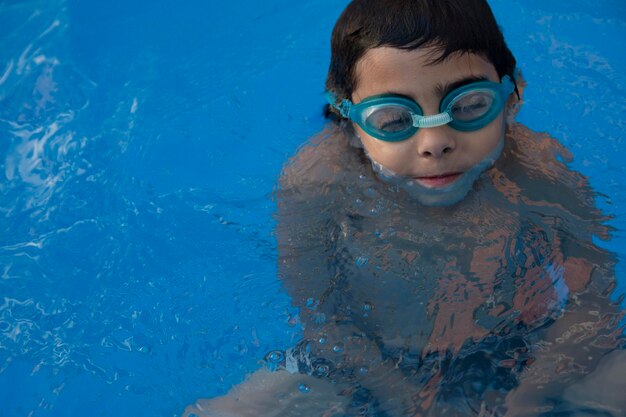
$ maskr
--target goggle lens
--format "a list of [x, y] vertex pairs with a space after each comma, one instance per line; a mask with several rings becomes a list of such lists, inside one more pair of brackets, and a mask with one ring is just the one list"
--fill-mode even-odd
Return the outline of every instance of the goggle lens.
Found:
[[368, 114], [364, 115], [365, 122], [370, 128], [383, 133], [394, 134], [401, 132], [405, 132], [413, 129], [413, 122], [412, 113], [410, 109], [400, 105], [383, 105], [370, 108]]
[[476, 121], [488, 114], [496, 102], [497, 101], [495, 92], [491, 90], [474, 90], [457, 96], [451, 103], [449, 108], [451, 116], [455, 122], [459, 123]]

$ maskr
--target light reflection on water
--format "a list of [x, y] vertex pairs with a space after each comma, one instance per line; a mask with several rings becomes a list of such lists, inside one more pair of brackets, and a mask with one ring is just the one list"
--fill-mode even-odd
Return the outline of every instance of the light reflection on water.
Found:
[[[267, 352], [295, 347], [303, 336], [300, 321], [307, 320], [310, 294], [303, 294], [299, 309], [293, 307], [276, 276], [272, 189], [280, 168], [298, 145], [324, 124], [319, 113], [330, 29], [344, 2], [287, 2], [228, 4], [218, 18], [215, 9], [201, 2], [179, 5], [115, 2], [33, 1], [0, 3], [0, 213], [0, 400], [7, 415], [71, 415], [94, 405], [87, 400], [102, 395], [101, 415], [177, 414], [196, 398], [218, 396], [255, 369]], [[624, 24], [615, 1], [592, 10], [578, 1], [578, 12], [550, 11], [551, 5], [493, 1], [494, 6], [530, 83], [520, 119], [535, 129], [551, 132], [574, 153], [574, 167], [589, 175], [593, 188], [610, 196], [611, 204], [599, 202], [608, 214], [616, 214], [617, 240], [602, 244], [621, 256], [622, 196], [624, 168], [619, 159], [623, 146], [623, 62], [619, 54]], [[398, 305], [346, 290], [339, 293], [353, 297], [349, 304], [364, 326], [399, 333], [398, 326], [375, 322], [379, 314], [397, 311]], [[340, 259], [342, 267], [356, 266], [362, 275], [380, 266], [377, 256], [352, 247]], [[385, 200], [373, 191], [357, 197], [360, 215], [385, 214]], [[340, 345], [327, 332], [310, 338], [334, 352]], [[311, 316], [318, 327], [334, 317], [323, 305]], [[406, 232], [396, 225], [382, 231], [390, 239], [406, 239]], [[409, 305], [401, 307], [421, 315], [429, 306]], [[424, 274], [451, 266], [423, 264]], [[582, 40], [577, 25], [591, 28]], [[316, 369], [329, 373], [330, 364], [318, 363]], [[305, 382], [312, 395], [321, 388]], [[571, 336], [589, 330], [572, 327]], [[277, 88], [278, 81], [298, 88]], [[418, 290], [436, 291], [425, 283]], [[353, 224], [344, 231], [354, 235]]]

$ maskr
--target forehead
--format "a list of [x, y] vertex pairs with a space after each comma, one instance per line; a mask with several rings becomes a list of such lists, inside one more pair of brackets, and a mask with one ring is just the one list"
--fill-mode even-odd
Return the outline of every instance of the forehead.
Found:
[[433, 95], [436, 89], [459, 80], [470, 77], [484, 78], [494, 81], [500, 81], [495, 68], [488, 60], [477, 54], [467, 53], [455, 53], [438, 63], [432, 63], [439, 55], [438, 51], [433, 48], [420, 48], [410, 51], [389, 47], [371, 48], [356, 64], [356, 78], [357, 84], [352, 97], [359, 100], [372, 95], [392, 93], [405, 95], [416, 98], [427, 98]]

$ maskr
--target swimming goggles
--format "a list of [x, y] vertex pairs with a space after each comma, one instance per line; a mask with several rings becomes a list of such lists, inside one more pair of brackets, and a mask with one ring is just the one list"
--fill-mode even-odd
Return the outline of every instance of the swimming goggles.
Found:
[[440, 103], [440, 114], [424, 116], [421, 108], [417, 102], [403, 96], [395, 95], [380, 95], [369, 97], [357, 104], [345, 99], [338, 103], [336, 97], [333, 93], [327, 92], [326, 97], [331, 106], [340, 112], [342, 116], [351, 120], [359, 125], [367, 134], [377, 139], [390, 142], [404, 141], [412, 136], [421, 128], [430, 128], [448, 124], [452, 128], [459, 131], [474, 131], [485, 127], [497, 117], [502, 109], [509, 95], [513, 92], [515, 87], [509, 76], [504, 76], [501, 82], [481, 81], [471, 83], [460, 87], [447, 94]]

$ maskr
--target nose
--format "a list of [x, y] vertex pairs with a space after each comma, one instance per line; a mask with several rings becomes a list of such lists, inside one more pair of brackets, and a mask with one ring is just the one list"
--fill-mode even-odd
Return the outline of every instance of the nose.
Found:
[[456, 141], [454, 138], [450, 128], [446, 126], [439, 126], [437, 127], [420, 129], [417, 133], [417, 152], [421, 157], [433, 159], [441, 158], [453, 152], [456, 148]]

